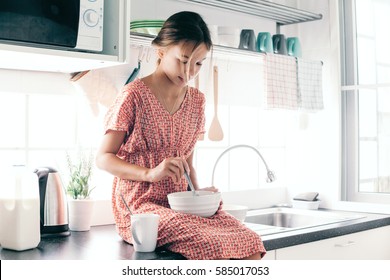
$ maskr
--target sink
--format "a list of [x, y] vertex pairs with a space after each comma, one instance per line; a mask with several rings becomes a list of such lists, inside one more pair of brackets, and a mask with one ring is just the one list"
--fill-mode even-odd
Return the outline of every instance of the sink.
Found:
[[331, 212], [320, 210], [310, 210], [279, 207], [275, 208], [271, 208], [248, 211], [247, 215], [244, 222], [252, 226], [257, 225], [262, 225], [277, 229], [276, 232], [278, 231], [290, 229], [297, 229], [335, 223], [357, 219], [365, 217], [363, 216], [352, 213], [338, 212]]

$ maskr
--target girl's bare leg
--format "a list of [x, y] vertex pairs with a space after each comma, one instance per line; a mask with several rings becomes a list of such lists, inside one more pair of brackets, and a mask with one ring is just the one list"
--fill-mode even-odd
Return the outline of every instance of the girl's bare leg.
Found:
[[260, 260], [261, 258], [261, 256], [259, 252], [252, 255], [244, 258], [242, 259], [244, 260]]

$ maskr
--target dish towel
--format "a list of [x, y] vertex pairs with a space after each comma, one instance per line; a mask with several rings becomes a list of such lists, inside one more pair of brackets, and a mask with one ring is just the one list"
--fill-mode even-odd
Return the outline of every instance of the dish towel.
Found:
[[299, 108], [305, 111], [316, 112], [324, 108], [323, 100], [322, 85], [322, 61], [313, 61], [305, 59], [297, 58], [297, 64], [298, 100]]
[[271, 109], [275, 108], [297, 110], [299, 106], [298, 102], [297, 87], [297, 65], [295, 57], [273, 54], [267, 54], [265, 58], [266, 90], [266, 102], [267, 108]]

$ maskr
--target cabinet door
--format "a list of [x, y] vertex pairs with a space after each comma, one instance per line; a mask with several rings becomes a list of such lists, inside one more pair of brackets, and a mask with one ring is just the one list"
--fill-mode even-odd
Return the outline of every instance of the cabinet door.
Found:
[[276, 250], [270, 250], [272, 251], [267, 251], [266, 255], [261, 259], [263, 260], [274, 260], [276, 259], [276, 255], [275, 254]]
[[325, 239], [320, 241], [312, 242], [300, 245], [288, 247], [276, 250], [276, 260], [300, 260], [304, 259], [321, 260], [355, 260], [359, 259], [390, 260], [390, 226], [387, 226], [374, 229], [346, 235], [333, 238]]

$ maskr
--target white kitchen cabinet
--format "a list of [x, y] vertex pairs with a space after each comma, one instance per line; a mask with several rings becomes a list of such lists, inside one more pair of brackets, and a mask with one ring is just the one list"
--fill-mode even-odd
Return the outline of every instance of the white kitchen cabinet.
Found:
[[266, 255], [261, 259], [263, 260], [275, 260], [276, 258], [276, 250], [270, 250], [272, 251], [267, 251]]
[[129, 58], [130, 46], [129, 42], [130, 20], [130, 0], [121, 0], [119, 1], [105, 1], [104, 12], [103, 51], [98, 53], [55, 49], [43, 47], [33, 47], [26, 45], [0, 44], [0, 68], [7, 69], [34, 70], [53, 72], [59, 72], [68, 73], [112, 66], [125, 63]]
[[279, 260], [356, 260], [360, 259], [373, 260], [390, 260], [390, 226], [382, 227], [332, 238], [322, 240], [284, 248], [276, 250], [276, 259]]

